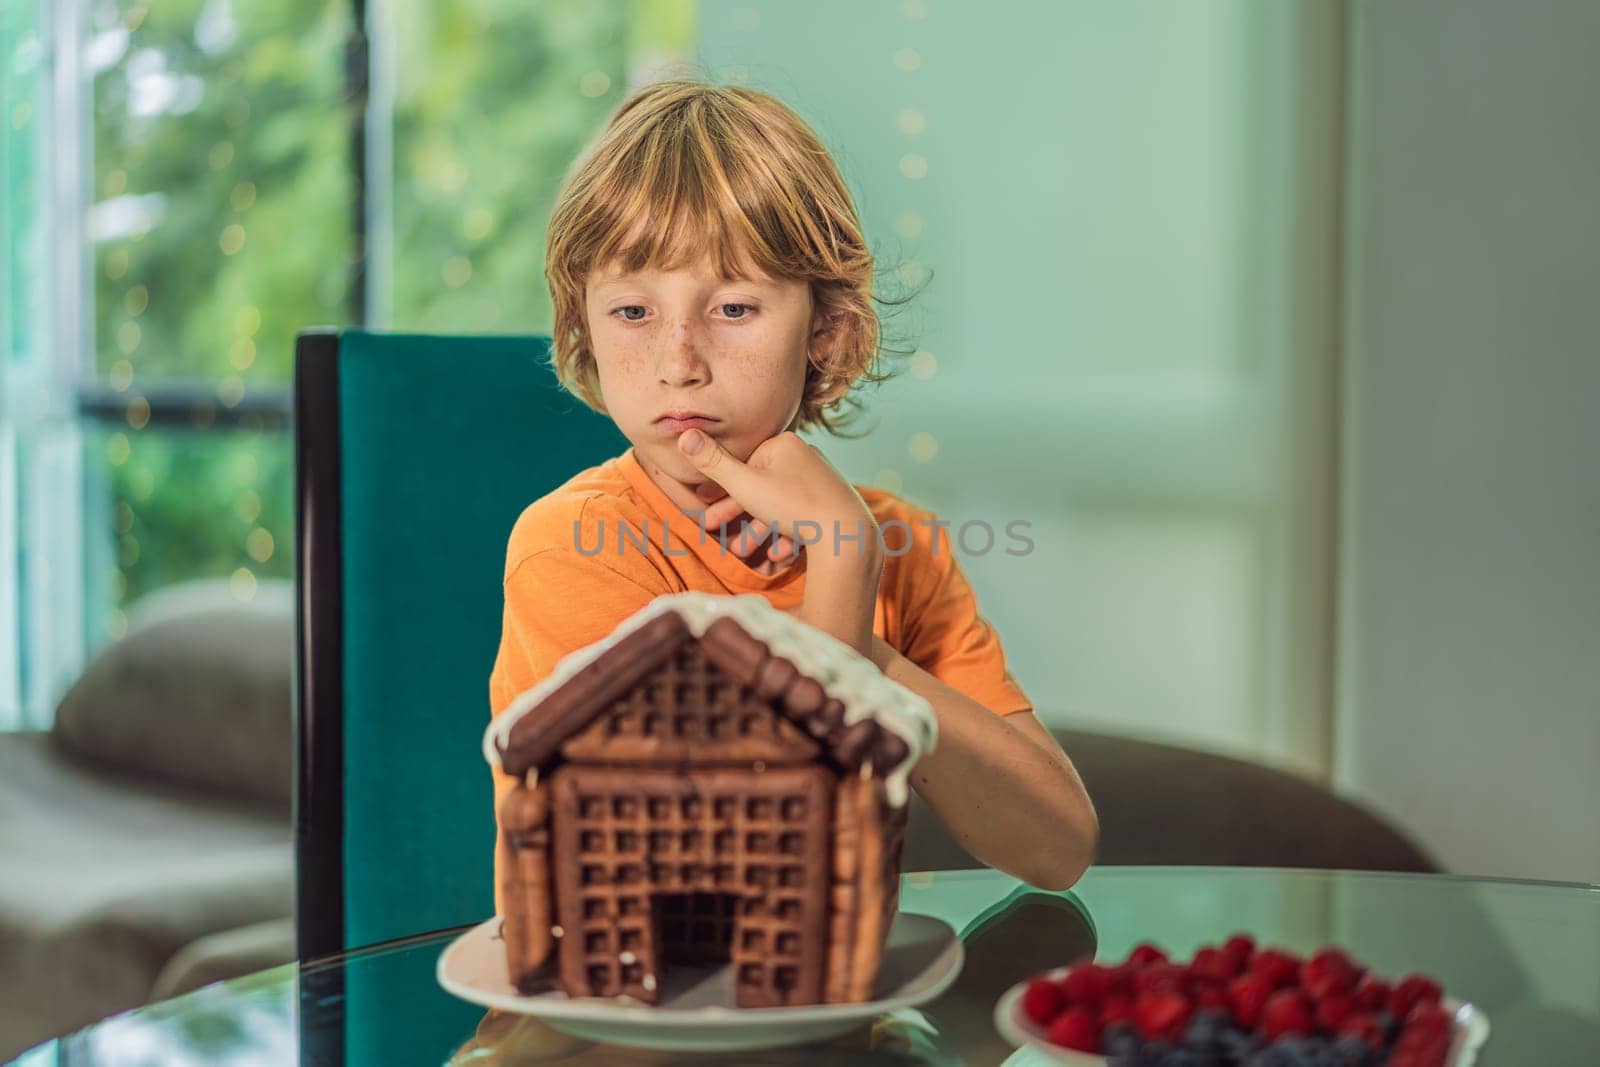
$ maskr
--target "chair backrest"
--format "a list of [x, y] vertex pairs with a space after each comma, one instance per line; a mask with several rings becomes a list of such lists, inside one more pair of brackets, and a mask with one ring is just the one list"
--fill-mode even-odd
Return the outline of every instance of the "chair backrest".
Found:
[[297, 936], [300, 959], [480, 920], [492, 914], [493, 787], [479, 744], [488, 719], [488, 679], [500, 636], [503, 566], [508, 535], [521, 509], [580, 470], [621, 452], [628, 444], [611, 422], [561, 390], [548, 363], [550, 338], [534, 336], [465, 337], [385, 334], [350, 330], [306, 332], [297, 340], [295, 392], [296, 503]]

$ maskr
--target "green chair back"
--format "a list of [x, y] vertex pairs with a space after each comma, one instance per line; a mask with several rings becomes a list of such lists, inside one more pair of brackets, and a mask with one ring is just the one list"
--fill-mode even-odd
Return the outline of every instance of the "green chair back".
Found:
[[523, 508], [582, 469], [621, 452], [628, 444], [611, 422], [561, 390], [549, 365], [548, 336], [425, 336], [348, 331], [302, 333], [296, 358], [297, 558], [297, 932], [301, 959], [484, 919], [492, 914], [493, 787], [480, 747], [489, 712], [487, 683], [500, 637], [503, 599], [501, 582], [508, 534]]

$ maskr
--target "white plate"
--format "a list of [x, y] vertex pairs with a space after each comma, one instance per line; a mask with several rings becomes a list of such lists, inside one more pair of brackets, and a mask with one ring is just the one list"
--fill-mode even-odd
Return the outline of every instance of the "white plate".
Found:
[[568, 998], [562, 991], [523, 996], [510, 984], [502, 942], [498, 938], [500, 918], [489, 919], [458, 937], [442, 952], [436, 969], [440, 985], [455, 996], [478, 1004], [537, 1017], [555, 1029], [592, 1041], [665, 1050], [730, 1050], [764, 1048], [821, 1040], [852, 1030], [880, 1014], [919, 1005], [941, 994], [957, 977], [964, 959], [962, 943], [949, 925], [936, 918], [899, 912], [891, 925], [871, 1002], [766, 1008], [733, 1008], [731, 966], [711, 968], [668, 967], [659, 1006], [645, 1006], [629, 998]]
[[[1030, 979], [1012, 986], [995, 1004], [994, 1021], [998, 1033], [1014, 1046], [1030, 1048], [1059, 1063], [1080, 1067], [1106, 1067], [1108, 1060], [1104, 1056], [1067, 1049], [1045, 1040], [1044, 1031], [1022, 1013], [1021, 1000]], [[1471, 1067], [1489, 1034], [1489, 1024], [1485, 1015], [1470, 1004], [1446, 997], [1441, 1004], [1454, 1015], [1451, 1047], [1446, 1060], [1446, 1067]], [[1070, 969], [1063, 967], [1046, 973], [1050, 978], [1059, 979]]]

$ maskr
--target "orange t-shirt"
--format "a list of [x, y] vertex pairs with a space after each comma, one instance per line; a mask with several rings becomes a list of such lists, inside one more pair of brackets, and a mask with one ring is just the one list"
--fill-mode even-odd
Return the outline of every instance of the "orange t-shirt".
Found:
[[[715, 594], [762, 594], [779, 610], [792, 612], [801, 606], [805, 585], [806, 554], [770, 576], [757, 571], [675, 506], [643, 469], [631, 447], [621, 455], [581, 472], [522, 511], [510, 534], [505, 566], [502, 638], [489, 680], [490, 715], [500, 714], [516, 696], [547, 677], [562, 657], [601, 639], [659, 595], [692, 590]], [[877, 521], [886, 550], [874, 614], [873, 632], [915, 664], [1000, 715], [1032, 708], [1032, 703], [1009, 673], [998, 633], [979, 612], [976, 597], [953, 552], [947, 527], [932, 525], [935, 515], [886, 491], [857, 485], [856, 490]], [[495, 809], [515, 780], [493, 767]]]

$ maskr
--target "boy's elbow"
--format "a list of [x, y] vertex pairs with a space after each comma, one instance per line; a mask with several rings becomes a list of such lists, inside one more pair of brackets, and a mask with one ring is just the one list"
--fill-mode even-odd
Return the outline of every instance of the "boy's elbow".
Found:
[[1022, 875], [1025, 880], [1037, 888], [1049, 891], [1062, 891], [1070, 888], [1080, 880], [1092, 864], [1098, 848], [1099, 825], [1097, 816], [1085, 795], [1082, 808], [1064, 819], [1063, 832], [1053, 836], [1054, 847], [1041, 849], [1035, 855], [1037, 868]]

